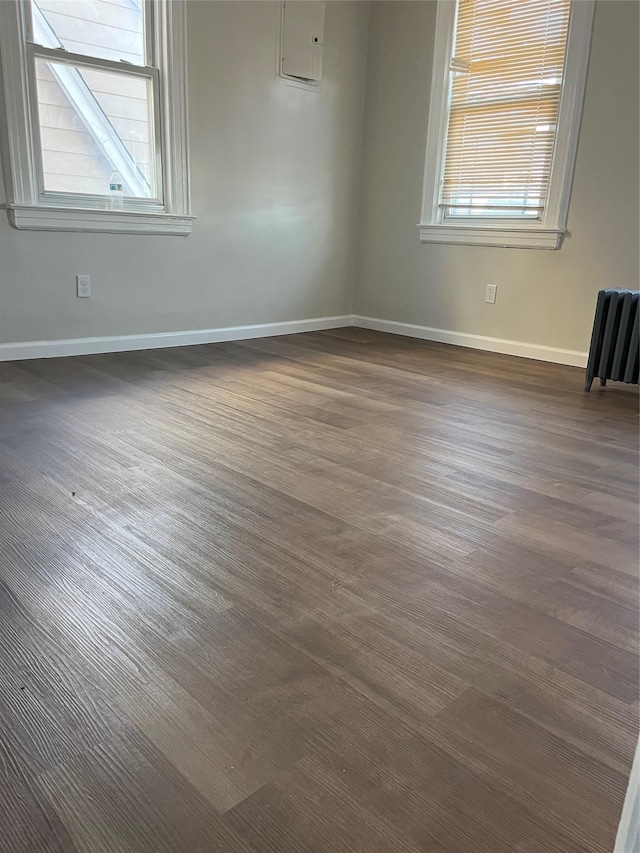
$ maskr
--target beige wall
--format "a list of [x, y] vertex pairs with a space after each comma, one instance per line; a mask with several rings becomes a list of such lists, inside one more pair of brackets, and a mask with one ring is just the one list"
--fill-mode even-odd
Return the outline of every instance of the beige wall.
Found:
[[[355, 312], [363, 315], [522, 342], [583, 351], [588, 348], [596, 292], [603, 286], [638, 287], [638, 4], [632, 0], [601, 0], [597, 3], [583, 119], [568, 224], [568, 235], [560, 251], [546, 251], [420, 244], [415, 226], [419, 222], [436, 3], [391, 1], [371, 4], [364, 143], [359, 279], [356, 291]], [[487, 283], [498, 284], [498, 302], [493, 306], [483, 303]]]
[[[351, 312], [357, 241], [359, 181], [366, 60], [368, 3], [338, 2], [328, 3], [322, 87], [317, 91], [303, 90], [276, 79], [276, 48], [280, 18], [279, 2], [190, 2], [188, 11], [189, 87], [193, 209], [198, 218], [190, 237], [78, 234], [17, 231], [9, 226], [5, 213], [0, 214], [0, 341], [29, 341], [201, 329], [343, 314]], [[93, 299], [78, 299], [75, 295], [75, 273], [91, 274]]]
[[[415, 226], [419, 219], [435, 12], [434, 0], [371, 2], [367, 69], [367, 2], [328, 2], [323, 79], [319, 92], [309, 92], [275, 79], [278, 2], [200, 2], [189, 3], [189, 55], [193, 208], [198, 218], [190, 238], [16, 232], [0, 214], [0, 339], [9, 342], [202, 329], [351, 313], [353, 301], [358, 314], [505, 339], [581, 351], [587, 349], [595, 295], [602, 285], [638, 286], [638, 5], [632, 0], [600, 0], [597, 5], [584, 115], [566, 241], [559, 252], [420, 244]], [[76, 299], [74, 275], [79, 272], [92, 274], [93, 299]], [[499, 285], [495, 307], [483, 302], [486, 283]], [[363, 151], [362, 144], [365, 73], [367, 82]], [[363, 166], [362, 193], [359, 188], [361, 153]]]

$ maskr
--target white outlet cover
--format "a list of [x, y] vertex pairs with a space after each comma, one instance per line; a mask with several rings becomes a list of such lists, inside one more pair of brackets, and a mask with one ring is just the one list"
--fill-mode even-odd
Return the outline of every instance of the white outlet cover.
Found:
[[81, 274], [76, 275], [77, 295], [79, 297], [91, 297], [90, 282], [90, 275]]
[[487, 303], [494, 304], [496, 300], [497, 292], [497, 285], [487, 285], [485, 295], [485, 302]]

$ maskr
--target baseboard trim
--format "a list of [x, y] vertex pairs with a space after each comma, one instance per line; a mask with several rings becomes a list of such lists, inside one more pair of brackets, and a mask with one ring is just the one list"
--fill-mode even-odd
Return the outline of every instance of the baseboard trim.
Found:
[[433, 341], [504, 354], [584, 368], [586, 366], [588, 354], [583, 352], [478, 335], [375, 318], [358, 315], [353, 316], [353, 326]]
[[640, 739], [637, 745], [617, 834], [613, 853], [633, 853], [640, 850]]
[[352, 315], [338, 316], [201, 330], [107, 337], [92, 337], [46, 341], [21, 342], [0, 344], [0, 361], [6, 361], [94, 354], [194, 345], [292, 334], [352, 326]]
[[300, 333], [353, 326], [454, 345], [585, 368], [588, 353], [465, 333], [357, 315], [341, 315], [329, 317], [210, 329], [108, 337], [92, 337], [46, 341], [33, 341], [0, 344], [0, 361], [71, 356], [194, 345]]

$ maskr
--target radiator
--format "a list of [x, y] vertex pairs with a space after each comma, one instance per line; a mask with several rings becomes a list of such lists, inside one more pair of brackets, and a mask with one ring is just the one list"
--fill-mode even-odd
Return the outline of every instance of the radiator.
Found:
[[599, 377], [601, 385], [606, 385], [607, 379], [638, 384], [639, 370], [639, 332], [640, 312], [638, 311], [640, 291], [608, 289], [599, 291], [598, 295], [585, 380], [585, 391], [589, 391], [595, 377]]

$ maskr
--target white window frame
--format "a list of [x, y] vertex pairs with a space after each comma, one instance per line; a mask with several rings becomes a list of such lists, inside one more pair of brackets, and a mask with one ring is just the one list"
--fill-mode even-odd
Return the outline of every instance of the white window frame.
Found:
[[535, 220], [517, 221], [505, 218], [456, 217], [456, 222], [446, 221], [439, 205], [443, 171], [449, 110], [451, 72], [450, 67], [454, 40], [457, 5], [456, 0], [438, 0], [422, 203], [419, 233], [421, 242], [522, 248], [559, 249], [565, 230], [581, 119], [595, 0], [573, 0], [571, 4], [565, 62], [565, 67], [547, 201], [541, 216]]
[[[186, 235], [191, 232], [193, 217], [190, 210], [186, 59], [186, 0], [155, 0], [147, 6], [146, 23], [147, 67], [119, 63], [78, 55], [62, 49], [36, 46], [30, 41], [27, 29], [27, 0], [0, 0], [0, 54], [2, 58], [3, 92], [6, 119], [2, 140], [8, 214], [12, 225], [19, 229], [34, 230]], [[112, 69], [153, 80], [156, 145], [158, 199], [126, 198], [122, 210], [107, 210], [108, 196], [59, 193], [44, 190], [35, 86], [35, 56], [66, 64]]]

